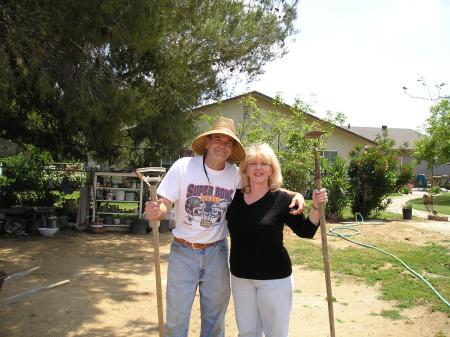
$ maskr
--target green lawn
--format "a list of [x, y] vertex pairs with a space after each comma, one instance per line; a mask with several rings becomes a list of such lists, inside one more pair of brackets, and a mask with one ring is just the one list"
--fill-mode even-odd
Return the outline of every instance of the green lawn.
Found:
[[[387, 220], [397, 220], [402, 219], [402, 214], [388, 212], [386, 211], [382, 211], [372, 215], [367, 219], [363, 219], [366, 220], [370, 219]], [[342, 221], [355, 221], [355, 216], [351, 210], [350, 207], [348, 207], [344, 209], [343, 213], [343, 217]], [[307, 211], [310, 208], [312, 204], [312, 200], [305, 200], [306, 207]], [[358, 216], [358, 221], [362, 220]]]
[[[428, 305], [433, 310], [445, 312], [450, 318], [450, 308], [443, 303], [426, 284], [409, 272], [396, 260], [389, 256], [368, 248], [357, 248], [356, 246], [343, 249], [329, 249], [331, 271], [338, 274], [337, 279], [343, 276], [348, 276], [371, 285], [381, 285], [381, 299], [396, 301], [398, 310], [418, 305]], [[398, 257], [418, 273], [422, 275], [433, 275], [433, 277], [425, 277], [445, 299], [450, 300], [450, 269], [448, 265], [450, 250], [443, 246], [436, 244], [429, 244], [425, 246], [418, 246], [401, 243], [371, 242], [364, 242], [374, 245]], [[295, 237], [287, 237], [285, 243], [293, 263], [303, 265], [310, 269], [323, 270], [322, 250], [320, 246], [303, 239]]]
[[[433, 205], [435, 212], [436, 210], [438, 214], [450, 215], [450, 193], [443, 193], [438, 195], [434, 196]], [[415, 209], [423, 211], [427, 211], [424, 205], [423, 204], [423, 199], [421, 198], [416, 198], [418, 199], [413, 199], [407, 202], [407, 205], [410, 205]]]

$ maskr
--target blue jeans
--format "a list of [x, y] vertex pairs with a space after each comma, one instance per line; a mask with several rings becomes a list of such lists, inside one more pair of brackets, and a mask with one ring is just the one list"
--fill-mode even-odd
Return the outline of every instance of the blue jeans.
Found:
[[230, 285], [228, 261], [228, 247], [227, 240], [225, 239], [205, 249], [194, 250], [175, 241], [172, 242], [169, 258], [167, 282], [166, 303], [167, 307], [166, 320], [166, 337], [187, 337], [189, 329], [189, 320], [194, 298], [198, 286], [200, 295], [201, 325], [200, 337], [224, 337], [225, 326], [224, 322], [226, 311], [230, 297]]

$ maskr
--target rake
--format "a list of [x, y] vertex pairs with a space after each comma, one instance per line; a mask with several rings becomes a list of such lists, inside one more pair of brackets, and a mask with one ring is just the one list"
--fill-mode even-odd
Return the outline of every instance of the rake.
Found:
[[[159, 220], [149, 220], [150, 227], [152, 228], [153, 237], [154, 255], [156, 286], [157, 298], [158, 316], [159, 336], [164, 337], [164, 328], [163, 305], [162, 297], [161, 276], [160, 263], [159, 240]], [[157, 186], [161, 181], [166, 171], [164, 167], [146, 167], [144, 168], [139, 168], [135, 170], [136, 175], [149, 187], [151, 201], [157, 201]]]
[[[335, 337], [334, 313], [333, 308], [333, 300], [331, 284], [331, 279], [329, 261], [327, 238], [327, 232], [325, 218], [325, 206], [323, 203], [319, 203], [320, 224], [321, 236], [324, 268], [326, 285], [329, 320], [330, 333], [331, 337]], [[316, 187], [318, 191], [322, 188], [320, 167], [317, 148], [318, 147], [314, 146], [314, 153], [315, 173]], [[305, 134], [304, 138], [319, 141], [320, 137], [325, 133], [321, 131], [312, 131]]]

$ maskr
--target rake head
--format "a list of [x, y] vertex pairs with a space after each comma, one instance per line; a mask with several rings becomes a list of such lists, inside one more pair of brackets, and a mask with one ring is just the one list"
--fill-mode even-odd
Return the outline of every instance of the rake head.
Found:
[[319, 139], [325, 132], [320, 131], [316, 130], [312, 131], [311, 131], [305, 134], [304, 137], [307, 139]]
[[166, 169], [162, 167], [146, 167], [142, 168], [137, 168], [135, 171], [136, 175], [148, 186], [150, 187], [152, 182], [157, 184], [161, 181], [163, 176], [165, 175]]

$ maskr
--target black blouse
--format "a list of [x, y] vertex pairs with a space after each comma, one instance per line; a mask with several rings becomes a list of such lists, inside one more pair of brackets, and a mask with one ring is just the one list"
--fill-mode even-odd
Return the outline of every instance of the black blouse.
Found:
[[230, 271], [236, 277], [261, 280], [284, 278], [290, 276], [292, 272], [291, 261], [287, 251], [283, 244], [283, 228], [286, 223], [299, 237], [308, 238], [313, 238], [318, 228], [309, 219], [305, 219], [304, 215], [292, 215], [288, 206], [292, 202], [292, 197], [284, 191], [267, 192], [262, 198], [251, 204], [246, 204], [242, 191], [238, 189], [231, 204], [228, 208], [227, 213], [228, 227], [231, 239], [230, 260]]

